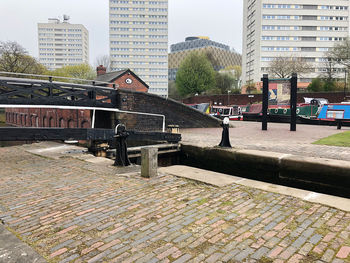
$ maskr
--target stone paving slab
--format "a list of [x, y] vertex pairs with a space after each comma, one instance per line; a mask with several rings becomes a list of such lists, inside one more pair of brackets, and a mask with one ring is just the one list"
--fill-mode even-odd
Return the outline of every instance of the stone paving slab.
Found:
[[134, 173], [119, 177], [117, 168], [68, 157], [55, 159], [46, 158], [26, 152], [27, 147], [0, 148], [0, 218], [7, 227], [33, 248], [49, 262], [335, 262], [350, 262], [350, 213], [323, 205], [309, 202], [301, 199], [236, 184], [232, 184], [220, 188], [169, 175], [161, 175], [157, 178], [145, 179]]
[[211, 171], [180, 165], [174, 165], [176, 166], [164, 167], [158, 169], [159, 173], [164, 173], [175, 176], [181, 177], [198, 181], [215, 186], [221, 187], [229, 185], [237, 181], [237, 177]]
[[18, 239], [1, 224], [0, 225], [0, 263], [43, 263], [48, 262], [43, 258], [36, 252], [26, 244]]

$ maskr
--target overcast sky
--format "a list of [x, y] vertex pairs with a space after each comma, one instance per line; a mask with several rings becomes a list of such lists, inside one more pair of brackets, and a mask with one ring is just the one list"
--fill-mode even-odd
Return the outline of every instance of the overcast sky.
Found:
[[[109, 0], [0, 0], [0, 41], [16, 41], [29, 51], [30, 55], [38, 57], [37, 36], [37, 22], [46, 23], [48, 18], [61, 17], [66, 14], [71, 17], [70, 23], [82, 24], [89, 30], [90, 38], [90, 64], [94, 65], [96, 57], [100, 55], [108, 54], [108, 20], [109, 18], [108, 7]], [[242, 24], [243, 0], [169, 0], [169, 45], [183, 41], [188, 36], [209, 36], [212, 40], [226, 44], [241, 52], [242, 40]]]

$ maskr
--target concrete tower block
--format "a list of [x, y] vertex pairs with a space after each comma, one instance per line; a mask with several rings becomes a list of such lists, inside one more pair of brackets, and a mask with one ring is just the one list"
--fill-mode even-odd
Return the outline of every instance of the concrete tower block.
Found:
[[147, 178], [149, 178], [157, 176], [158, 158], [158, 148], [154, 147], [144, 147], [142, 148], [141, 149], [141, 176]]

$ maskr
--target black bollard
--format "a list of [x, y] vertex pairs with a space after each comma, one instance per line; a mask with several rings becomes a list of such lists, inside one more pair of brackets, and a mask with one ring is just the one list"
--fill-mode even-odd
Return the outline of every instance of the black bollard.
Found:
[[337, 128], [339, 131], [342, 127], [342, 123], [340, 119], [336, 119], [337, 127]]
[[126, 130], [125, 125], [121, 124], [116, 125], [115, 134], [117, 135], [113, 136], [116, 138], [116, 157], [115, 161], [114, 166], [128, 166], [131, 164], [127, 153], [127, 145], [126, 140], [129, 135], [129, 134]]
[[219, 145], [221, 147], [225, 147], [232, 148], [231, 143], [230, 145], [229, 134], [229, 118], [227, 117], [225, 117], [221, 125], [223, 128], [221, 141]]

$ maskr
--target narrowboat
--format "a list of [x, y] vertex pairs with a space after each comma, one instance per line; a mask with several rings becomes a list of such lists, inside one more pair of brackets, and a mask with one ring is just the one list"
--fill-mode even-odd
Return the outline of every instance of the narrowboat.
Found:
[[[305, 99], [305, 103], [301, 103], [297, 104], [297, 110], [296, 108], [297, 118], [297, 123], [307, 123], [311, 119], [316, 119], [323, 105], [329, 102], [325, 99], [315, 98], [313, 99]], [[290, 104], [279, 104], [275, 105], [269, 105], [268, 110], [268, 122], [279, 122], [283, 123], [286, 122], [290, 122], [291, 115]], [[250, 105], [247, 112], [243, 113], [244, 119], [245, 120], [257, 121], [261, 121], [262, 115], [262, 104], [254, 104]]]
[[337, 122], [341, 121], [343, 127], [344, 126], [350, 126], [350, 103], [348, 102], [343, 102], [341, 103], [327, 104], [323, 105], [316, 119], [307, 120], [306, 124], [307, 122], [308, 124], [327, 125], [333, 125], [331, 126], [337, 125]]
[[240, 106], [235, 105], [233, 106], [212, 106], [210, 109], [210, 115], [220, 119], [225, 119], [223, 118], [228, 117], [230, 121], [235, 120], [243, 120], [242, 109]]

